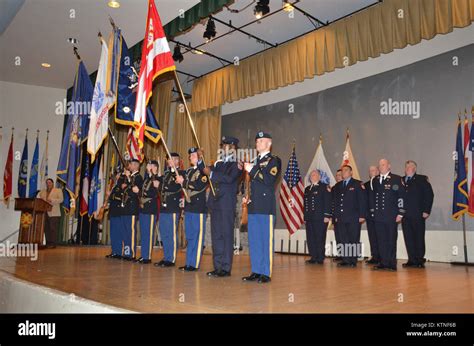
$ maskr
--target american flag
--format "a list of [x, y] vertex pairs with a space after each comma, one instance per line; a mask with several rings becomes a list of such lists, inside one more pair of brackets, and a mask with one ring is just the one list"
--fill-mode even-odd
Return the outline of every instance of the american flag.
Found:
[[304, 186], [302, 181], [298, 164], [296, 157], [295, 149], [294, 147], [280, 188], [280, 211], [287, 226], [288, 231], [292, 234], [296, 232], [300, 228], [304, 221], [303, 206]]
[[136, 159], [140, 161], [140, 163], [143, 159], [142, 153], [138, 143], [137, 139], [134, 135], [132, 126], [130, 127], [128, 132], [126, 146], [128, 159]]

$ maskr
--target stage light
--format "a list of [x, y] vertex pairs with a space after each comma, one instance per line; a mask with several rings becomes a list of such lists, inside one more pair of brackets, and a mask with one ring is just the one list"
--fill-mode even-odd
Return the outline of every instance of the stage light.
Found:
[[44, 63], [41, 63], [41, 66], [45, 68], [50, 68], [51, 66], [52, 65], [46, 62], [42, 62]]
[[216, 27], [214, 21], [210, 17], [208, 21], [207, 24], [206, 29], [203, 35], [203, 37], [206, 41], [207, 42], [211, 41], [216, 35]]
[[284, 11], [288, 12], [292, 12], [294, 9], [293, 5], [287, 0], [283, 0], [282, 6]]
[[257, 3], [257, 4], [254, 9], [254, 14], [257, 19], [261, 19], [264, 16], [270, 12], [269, 4], [269, 0], [259, 0]]
[[118, 8], [120, 7], [120, 3], [117, 1], [112, 0], [108, 2], [108, 6], [112, 8]]
[[184, 57], [181, 52], [180, 47], [177, 43], [174, 48], [174, 51], [173, 56], [172, 56], [174, 61], [178, 61], [180, 64], [184, 59]]

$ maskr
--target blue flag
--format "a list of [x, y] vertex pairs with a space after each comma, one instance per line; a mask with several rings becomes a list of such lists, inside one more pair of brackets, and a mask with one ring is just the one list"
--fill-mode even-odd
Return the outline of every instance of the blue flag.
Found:
[[[121, 50], [120, 67], [117, 91], [117, 97], [115, 109], [115, 122], [123, 125], [134, 126], [134, 112], [136, 100], [136, 92], [133, 90], [136, 85], [138, 78], [131, 64], [132, 60], [125, 40], [121, 34]], [[147, 115], [145, 127], [145, 136], [155, 143], [159, 141], [161, 137], [161, 130], [152, 111], [150, 105], [147, 108]]]
[[78, 65], [77, 73], [75, 77], [72, 95], [68, 108], [67, 121], [57, 169], [57, 177], [65, 186], [64, 207], [68, 210], [75, 207], [75, 201], [77, 196], [80, 177], [81, 159], [81, 150], [82, 144], [87, 138], [89, 118], [93, 93], [93, 87], [86, 69], [82, 61]]
[[27, 191], [28, 169], [28, 140], [26, 135], [25, 139], [23, 151], [21, 158], [21, 161], [19, 169], [18, 182], [18, 197], [21, 198], [25, 198], [26, 196]]
[[39, 151], [39, 144], [38, 137], [37, 137], [33, 156], [31, 166], [29, 182], [29, 198], [33, 198], [37, 196], [36, 195], [38, 188], [37, 184], [38, 180], [38, 173]]
[[96, 160], [94, 161], [92, 169], [92, 174], [90, 178], [90, 187], [88, 199], [88, 214], [90, 218], [94, 212], [98, 211], [99, 201], [99, 193], [101, 189], [101, 180], [99, 174], [100, 171], [101, 153], [99, 153]]
[[452, 214], [452, 218], [457, 221], [460, 217], [460, 216], [467, 212], [468, 206], [467, 179], [466, 168], [464, 156], [464, 151], [462, 135], [461, 120], [459, 119], [457, 128], [456, 147], [455, 165], [454, 180], [453, 193]]

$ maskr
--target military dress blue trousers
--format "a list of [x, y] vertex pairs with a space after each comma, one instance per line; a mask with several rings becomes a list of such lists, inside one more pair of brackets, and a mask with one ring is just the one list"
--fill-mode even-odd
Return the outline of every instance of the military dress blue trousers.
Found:
[[159, 221], [159, 227], [161, 238], [163, 244], [164, 256], [164, 260], [170, 262], [175, 263], [177, 254], [178, 244], [177, 237], [179, 218], [179, 213], [161, 213]]
[[140, 214], [139, 217], [140, 226], [141, 244], [141, 257], [146, 260], [150, 260], [153, 248], [154, 232], [156, 224], [156, 214]]
[[187, 242], [186, 259], [186, 266], [190, 266], [195, 268], [199, 268], [200, 261], [201, 261], [204, 242], [206, 219], [206, 214], [200, 213], [194, 213], [186, 212], [184, 217], [185, 225], [185, 230]]
[[274, 246], [274, 229], [275, 217], [274, 215], [260, 214], [248, 214], [248, 230], [249, 248], [252, 272], [257, 274], [264, 275], [271, 277], [272, 273]]
[[136, 243], [137, 233], [136, 229], [137, 217], [136, 215], [122, 215], [121, 217], [123, 234], [124, 252], [123, 256], [129, 258], [135, 258], [136, 252]]
[[122, 223], [121, 216], [111, 216], [110, 219], [110, 230], [111, 246], [112, 250], [111, 251], [113, 255], [117, 255], [122, 256], [123, 246], [123, 241], [122, 234], [123, 236]]

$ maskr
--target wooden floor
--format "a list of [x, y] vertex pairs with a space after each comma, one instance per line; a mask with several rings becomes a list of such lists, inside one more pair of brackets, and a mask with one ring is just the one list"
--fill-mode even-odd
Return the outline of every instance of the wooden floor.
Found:
[[[40, 251], [38, 260], [33, 262], [26, 258], [0, 258], [0, 269], [21, 279], [113, 306], [141, 312], [206, 312], [229, 313], [242, 312], [365, 313], [398, 312], [412, 313], [474, 312], [474, 273], [473, 268], [437, 263], [428, 263], [425, 270], [401, 268], [401, 261], [398, 272], [373, 272], [367, 265], [360, 263], [356, 269], [338, 268], [329, 258], [323, 266], [305, 265], [305, 257], [276, 254], [274, 259], [273, 280], [269, 285], [241, 281], [241, 277], [250, 272], [249, 256], [245, 255], [235, 256], [232, 276], [227, 278], [208, 278], [204, 273], [212, 268], [212, 255], [203, 255], [202, 270], [195, 272], [182, 272], [175, 268], [163, 268], [104, 258], [110, 249], [105, 247], [59, 247]], [[180, 252], [178, 259], [179, 266], [184, 262], [184, 252]], [[159, 260], [162, 251], [155, 249], [154, 258]]]

